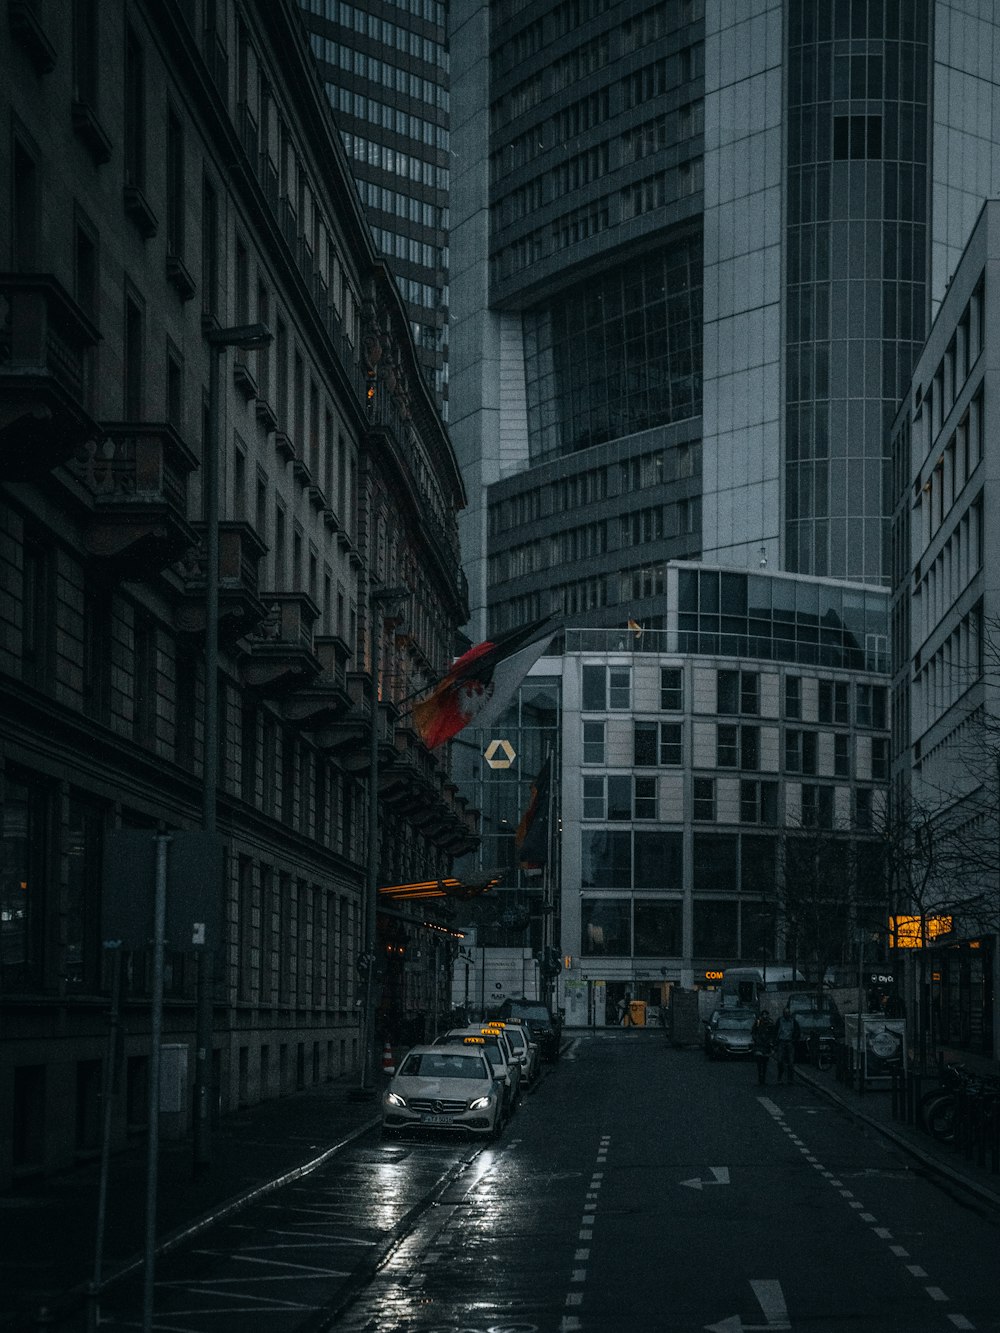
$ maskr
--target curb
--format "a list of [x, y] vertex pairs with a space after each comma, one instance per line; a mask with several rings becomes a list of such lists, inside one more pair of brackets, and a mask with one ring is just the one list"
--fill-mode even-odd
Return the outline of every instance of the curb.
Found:
[[962, 1172], [955, 1169], [933, 1154], [926, 1152], [905, 1135], [901, 1134], [883, 1122], [868, 1115], [833, 1090], [796, 1067], [795, 1079], [844, 1109], [854, 1118], [868, 1125], [918, 1161], [931, 1172], [940, 1175], [956, 1186], [967, 1190], [992, 1207], [1000, 1209], [1000, 1193], [979, 1182]]

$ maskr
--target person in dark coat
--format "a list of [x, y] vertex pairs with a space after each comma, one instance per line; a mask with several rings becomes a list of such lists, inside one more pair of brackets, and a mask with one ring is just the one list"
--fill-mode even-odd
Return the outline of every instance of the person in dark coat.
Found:
[[765, 1084], [768, 1064], [773, 1050], [775, 1028], [767, 1010], [762, 1008], [755, 1019], [751, 1032], [752, 1051], [757, 1067], [759, 1084]]
[[801, 1029], [798, 1021], [791, 1012], [790, 1007], [787, 1002], [778, 1020], [776, 1033], [777, 1075], [776, 1081], [781, 1084], [786, 1074], [788, 1083], [792, 1083], [792, 1071], [794, 1063], [796, 1044], [801, 1038]]

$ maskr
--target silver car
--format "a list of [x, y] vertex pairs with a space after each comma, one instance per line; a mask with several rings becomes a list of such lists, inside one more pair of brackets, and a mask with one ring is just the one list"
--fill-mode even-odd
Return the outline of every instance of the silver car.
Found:
[[723, 1056], [750, 1056], [752, 1046], [752, 1030], [756, 1015], [752, 1009], [717, 1009], [706, 1022], [704, 1045], [706, 1058], [713, 1059]]
[[382, 1107], [382, 1132], [384, 1137], [391, 1137], [403, 1131], [430, 1128], [495, 1138], [503, 1127], [504, 1089], [502, 1080], [497, 1077], [481, 1045], [439, 1046], [421, 1045], [409, 1051], [383, 1094]]
[[513, 1052], [514, 1057], [522, 1066], [522, 1081], [525, 1086], [531, 1084], [537, 1075], [540, 1061], [538, 1045], [530, 1039], [529, 1031], [525, 1025], [507, 1021], [503, 1023], [491, 1023], [490, 1026], [502, 1027]]

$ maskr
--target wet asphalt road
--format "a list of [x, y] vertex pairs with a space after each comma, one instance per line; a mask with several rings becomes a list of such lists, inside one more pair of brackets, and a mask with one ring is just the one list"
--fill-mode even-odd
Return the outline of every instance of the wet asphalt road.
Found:
[[[159, 1262], [155, 1327], [173, 1333], [321, 1333], [555, 1333], [663, 1330], [671, 1332], [926, 1333], [954, 1329], [1000, 1330], [1000, 1217], [920, 1175], [896, 1148], [800, 1086], [760, 1087], [747, 1064], [705, 1062], [699, 1052], [671, 1050], [659, 1035], [611, 1031], [575, 1038], [493, 1147], [444, 1138], [384, 1143], [372, 1132], [314, 1174], [274, 1194]], [[141, 1288], [131, 1282], [106, 1294], [101, 1328], [140, 1328]]]

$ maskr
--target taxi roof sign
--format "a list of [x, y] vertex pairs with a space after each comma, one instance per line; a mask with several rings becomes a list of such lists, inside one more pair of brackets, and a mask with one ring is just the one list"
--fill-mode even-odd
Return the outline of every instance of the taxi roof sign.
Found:
[[485, 1045], [485, 1038], [482, 1036], [466, 1036], [463, 1040], [463, 1044]]

